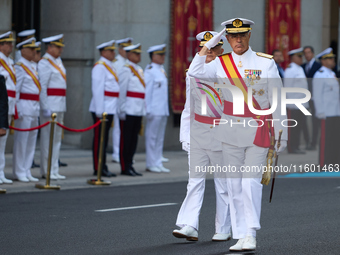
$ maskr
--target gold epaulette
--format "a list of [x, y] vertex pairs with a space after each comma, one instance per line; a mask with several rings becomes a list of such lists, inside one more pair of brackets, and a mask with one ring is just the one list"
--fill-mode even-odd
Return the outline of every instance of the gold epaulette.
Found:
[[322, 72], [324, 71], [320, 69], [317, 71]]
[[218, 56], [218, 57], [230, 54], [233, 52], [228, 52], [223, 54], [222, 54]]
[[21, 66], [22, 64], [22, 62], [18, 62], [13, 65], [17, 65]]
[[269, 54], [258, 52], [255, 54], [260, 57], [264, 57], [270, 59], [274, 58], [272, 57], [274, 56]]
[[111, 62], [115, 63], [117, 60], [118, 59], [115, 59]]
[[187, 72], [189, 70], [187, 69], [184, 71]]
[[129, 64], [125, 64], [124, 66], [129, 67], [130, 65]]
[[152, 65], [151, 64], [148, 68], [148, 69], [152, 69]]

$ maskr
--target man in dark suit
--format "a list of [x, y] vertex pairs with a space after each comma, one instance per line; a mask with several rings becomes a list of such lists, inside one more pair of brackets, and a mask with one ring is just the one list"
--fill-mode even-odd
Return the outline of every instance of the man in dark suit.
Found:
[[277, 68], [279, 72], [280, 77], [283, 79], [284, 77], [284, 71], [282, 67], [281, 68], [281, 63], [285, 62], [284, 61], [284, 58], [282, 52], [280, 50], [276, 49], [272, 51], [272, 53], [274, 61], [275, 61]]
[[8, 128], [8, 99], [6, 86], [5, 82], [5, 78], [1, 75], [0, 76], [0, 136], [5, 136]]
[[[315, 73], [320, 69], [321, 65], [320, 63], [315, 61], [314, 54], [314, 50], [312, 46], [305, 46], [304, 49], [304, 56], [307, 62], [302, 65], [303, 70], [304, 69], [308, 82], [308, 88], [311, 93], [312, 93], [312, 79]], [[315, 115], [315, 109], [313, 100], [312, 99], [308, 102], [311, 110], [312, 116], [312, 140], [311, 144], [307, 145], [306, 146], [306, 150], [315, 150], [317, 145], [320, 127], [320, 121]], [[313, 99], [313, 94], [312, 97]]]

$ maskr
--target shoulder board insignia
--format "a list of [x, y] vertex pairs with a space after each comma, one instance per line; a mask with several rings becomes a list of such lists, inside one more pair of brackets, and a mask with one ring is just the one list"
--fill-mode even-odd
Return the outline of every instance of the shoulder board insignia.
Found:
[[115, 63], [117, 60], [118, 59], [115, 59], [111, 62]]
[[265, 53], [257, 52], [256, 54], [257, 56], [266, 58], [271, 59], [273, 58], [273, 55], [270, 55]]
[[187, 69], [184, 71], [187, 72], [189, 70]]
[[233, 52], [229, 52], [225, 53], [218, 56], [222, 56], [227, 55], [232, 53]]
[[152, 65], [151, 64], [148, 68], [148, 69], [152, 69]]
[[17, 65], [21, 66], [23, 64], [21, 62], [18, 62], [14, 64]]
[[123, 66], [128, 67], [131, 65], [126, 64]]
[[99, 62], [96, 62], [96, 64], [103, 64], [105, 62], [101, 61], [97, 61]]
[[325, 70], [321, 70], [320, 68], [319, 72], [323, 72]]

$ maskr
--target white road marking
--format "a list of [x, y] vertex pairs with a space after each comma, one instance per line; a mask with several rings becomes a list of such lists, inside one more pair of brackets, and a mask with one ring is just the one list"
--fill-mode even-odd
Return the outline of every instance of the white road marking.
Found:
[[144, 208], [159, 207], [166, 206], [175, 205], [178, 203], [166, 203], [162, 204], [147, 205], [139, 206], [125, 207], [119, 208], [105, 209], [99, 210], [95, 210], [95, 212], [106, 212], [117, 211], [126, 210], [139, 209]]

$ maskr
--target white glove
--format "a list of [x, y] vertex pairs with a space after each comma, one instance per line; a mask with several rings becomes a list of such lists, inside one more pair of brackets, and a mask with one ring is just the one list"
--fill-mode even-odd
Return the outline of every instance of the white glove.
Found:
[[50, 111], [52, 110], [42, 110], [42, 113], [43, 117], [47, 117], [45, 118], [51, 117], [52, 112]]
[[225, 27], [224, 29], [212, 38], [206, 43], [204, 44], [205, 48], [206, 46], [209, 50], [214, 47], [220, 42], [221, 38], [222, 37], [224, 32], [225, 32]]
[[287, 146], [287, 141], [285, 140], [281, 140], [280, 144], [280, 148], [278, 150], [277, 147], [277, 140], [275, 144], [275, 149], [277, 153], [278, 156], [281, 152], [283, 152]]
[[318, 113], [320, 114], [316, 114], [316, 117], [319, 119], [326, 119], [326, 115], [323, 113]]
[[184, 151], [189, 152], [190, 150], [190, 143], [186, 142], [182, 142], [182, 148]]
[[122, 120], [126, 120], [126, 114], [124, 113], [119, 113], [119, 119]]

